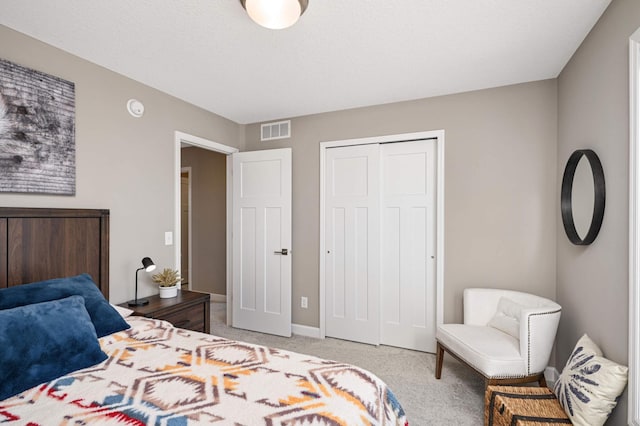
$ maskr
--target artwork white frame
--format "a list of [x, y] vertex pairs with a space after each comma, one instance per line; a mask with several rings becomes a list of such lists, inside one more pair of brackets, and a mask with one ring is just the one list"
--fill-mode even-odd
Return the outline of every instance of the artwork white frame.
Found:
[[628, 418], [628, 424], [634, 426], [640, 426], [640, 28], [630, 37], [629, 50], [629, 59], [630, 63], [629, 74], [630, 121], [630, 145], [629, 184], [629, 323], [629, 347]]

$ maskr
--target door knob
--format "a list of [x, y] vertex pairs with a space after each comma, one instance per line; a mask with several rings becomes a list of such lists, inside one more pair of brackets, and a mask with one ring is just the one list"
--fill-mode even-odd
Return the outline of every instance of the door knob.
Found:
[[274, 251], [274, 254], [280, 254], [285, 256], [288, 255], [288, 249], [284, 248], [282, 249], [280, 250], [282, 251]]

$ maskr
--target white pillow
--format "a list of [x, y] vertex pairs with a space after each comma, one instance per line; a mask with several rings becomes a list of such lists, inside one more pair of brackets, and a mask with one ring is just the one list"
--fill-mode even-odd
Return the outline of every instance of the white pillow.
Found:
[[617, 403], [617, 398], [622, 394], [627, 382], [628, 367], [618, 364], [603, 357], [600, 349], [585, 333], [576, 345], [554, 387], [554, 392], [574, 425], [583, 426], [599, 426], [605, 423]]
[[110, 304], [123, 318], [127, 318], [129, 316], [133, 313], [133, 310], [110, 303]]
[[496, 313], [487, 325], [510, 335], [519, 340], [520, 322], [520, 317], [522, 309], [526, 308], [526, 307], [502, 296], [499, 300]]

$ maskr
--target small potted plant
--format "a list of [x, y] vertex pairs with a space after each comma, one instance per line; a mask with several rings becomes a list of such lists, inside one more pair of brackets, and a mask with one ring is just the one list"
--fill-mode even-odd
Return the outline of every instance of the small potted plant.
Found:
[[167, 298], [176, 297], [177, 295], [178, 284], [183, 280], [180, 276], [178, 271], [173, 269], [168, 268], [164, 268], [162, 272], [159, 273], [152, 276], [153, 282], [158, 283], [160, 292], [159, 295], [160, 298]]

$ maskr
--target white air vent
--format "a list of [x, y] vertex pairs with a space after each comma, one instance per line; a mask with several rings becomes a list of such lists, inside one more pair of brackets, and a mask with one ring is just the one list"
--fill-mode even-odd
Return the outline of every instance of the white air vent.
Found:
[[290, 133], [291, 125], [291, 120], [286, 120], [288, 121], [284, 121], [262, 124], [261, 127], [261, 141], [266, 141], [278, 139], [288, 138], [292, 135]]

